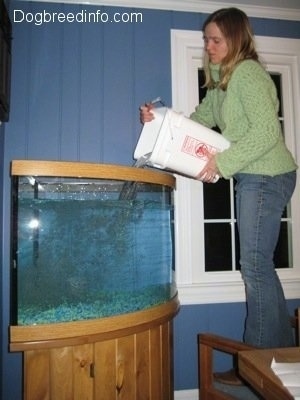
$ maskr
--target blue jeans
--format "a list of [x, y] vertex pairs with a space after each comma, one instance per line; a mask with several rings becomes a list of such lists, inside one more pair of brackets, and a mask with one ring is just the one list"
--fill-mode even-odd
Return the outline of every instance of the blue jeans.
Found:
[[236, 197], [237, 219], [240, 243], [240, 260], [242, 277], [245, 285], [247, 312], [245, 324], [244, 341], [248, 344], [261, 348], [284, 347], [294, 346], [294, 339], [289, 316], [282, 287], [274, 266], [273, 257], [278, 239], [280, 228], [280, 223], [283, 211], [290, 199], [294, 190], [296, 181], [296, 171], [272, 177], [263, 175], [241, 174], [234, 176], [236, 180]]

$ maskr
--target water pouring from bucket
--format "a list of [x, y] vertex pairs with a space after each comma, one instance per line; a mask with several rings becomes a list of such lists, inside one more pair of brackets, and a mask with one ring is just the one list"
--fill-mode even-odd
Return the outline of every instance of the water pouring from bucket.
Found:
[[[137, 182], [133, 181], [126, 181], [123, 185], [119, 196], [119, 200], [133, 200], [136, 198], [137, 190]], [[151, 155], [150, 151], [149, 153], [145, 153], [140, 156], [135, 162], [132, 167], [143, 168], [148, 164], [148, 161]], [[159, 104], [165, 108], [165, 104], [162, 100], [160, 96], [155, 98], [147, 104], [154, 105]]]
[[[119, 195], [119, 200], [133, 200], [136, 198], [137, 190], [137, 183], [139, 182], [133, 181], [126, 181], [123, 185], [121, 191]], [[140, 168], [144, 168], [147, 164], [149, 158], [151, 154], [149, 153], [142, 156], [134, 163], [133, 167]]]

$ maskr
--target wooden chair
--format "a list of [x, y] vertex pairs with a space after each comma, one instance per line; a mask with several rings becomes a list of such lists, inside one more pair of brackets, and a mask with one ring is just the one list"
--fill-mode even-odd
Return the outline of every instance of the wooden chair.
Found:
[[[213, 356], [214, 350], [232, 355], [233, 359], [237, 358], [238, 352], [244, 350], [249, 350], [255, 348], [244, 343], [217, 335], [209, 333], [198, 333], [199, 373], [199, 383], [200, 387], [199, 394], [201, 400], [230, 400], [237, 399], [226, 393], [223, 392], [214, 386], [213, 369]], [[300, 337], [300, 306], [296, 312], [296, 316], [291, 318], [291, 325], [295, 328], [297, 345], [299, 345]]]

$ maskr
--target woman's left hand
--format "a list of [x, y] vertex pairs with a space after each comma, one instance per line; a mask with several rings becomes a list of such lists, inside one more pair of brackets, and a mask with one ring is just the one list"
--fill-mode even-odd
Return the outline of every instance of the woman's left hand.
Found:
[[209, 153], [208, 157], [208, 161], [206, 165], [205, 166], [196, 177], [196, 179], [200, 180], [203, 182], [209, 183], [213, 183], [217, 180], [215, 179], [221, 176], [221, 175], [216, 164], [215, 156]]

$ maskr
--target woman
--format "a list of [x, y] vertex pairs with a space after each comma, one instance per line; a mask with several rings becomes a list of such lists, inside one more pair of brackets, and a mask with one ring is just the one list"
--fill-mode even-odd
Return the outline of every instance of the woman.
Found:
[[[244, 12], [235, 8], [226, 8], [214, 12], [205, 22], [203, 27], [205, 48], [204, 64], [206, 79], [207, 95], [191, 116], [192, 119], [208, 127], [218, 126], [223, 134], [231, 143], [230, 148], [221, 153], [211, 156], [206, 166], [199, 173], [198, 178], [205, 182], [212, 182], [217, 174], [227, 179], [233, 177], [236, 182], [237, 223], [239, 228], [241, 273], [245, 284], [247, 308], [244, 337], [246, 343], [262, 348], [293, 346], [294, 342], [292, 330], [282, 287], [274, 267], [273, 257], [279, 234], [282, 212], [292, 196], [295, 187], [297, 165], [284, 143], [278, 116], [279, 103], [272, 79], [259, 62], [249, 21]], [[151, 106], [147, 105], [139, 109], [142, 123], [152, 120]]]

